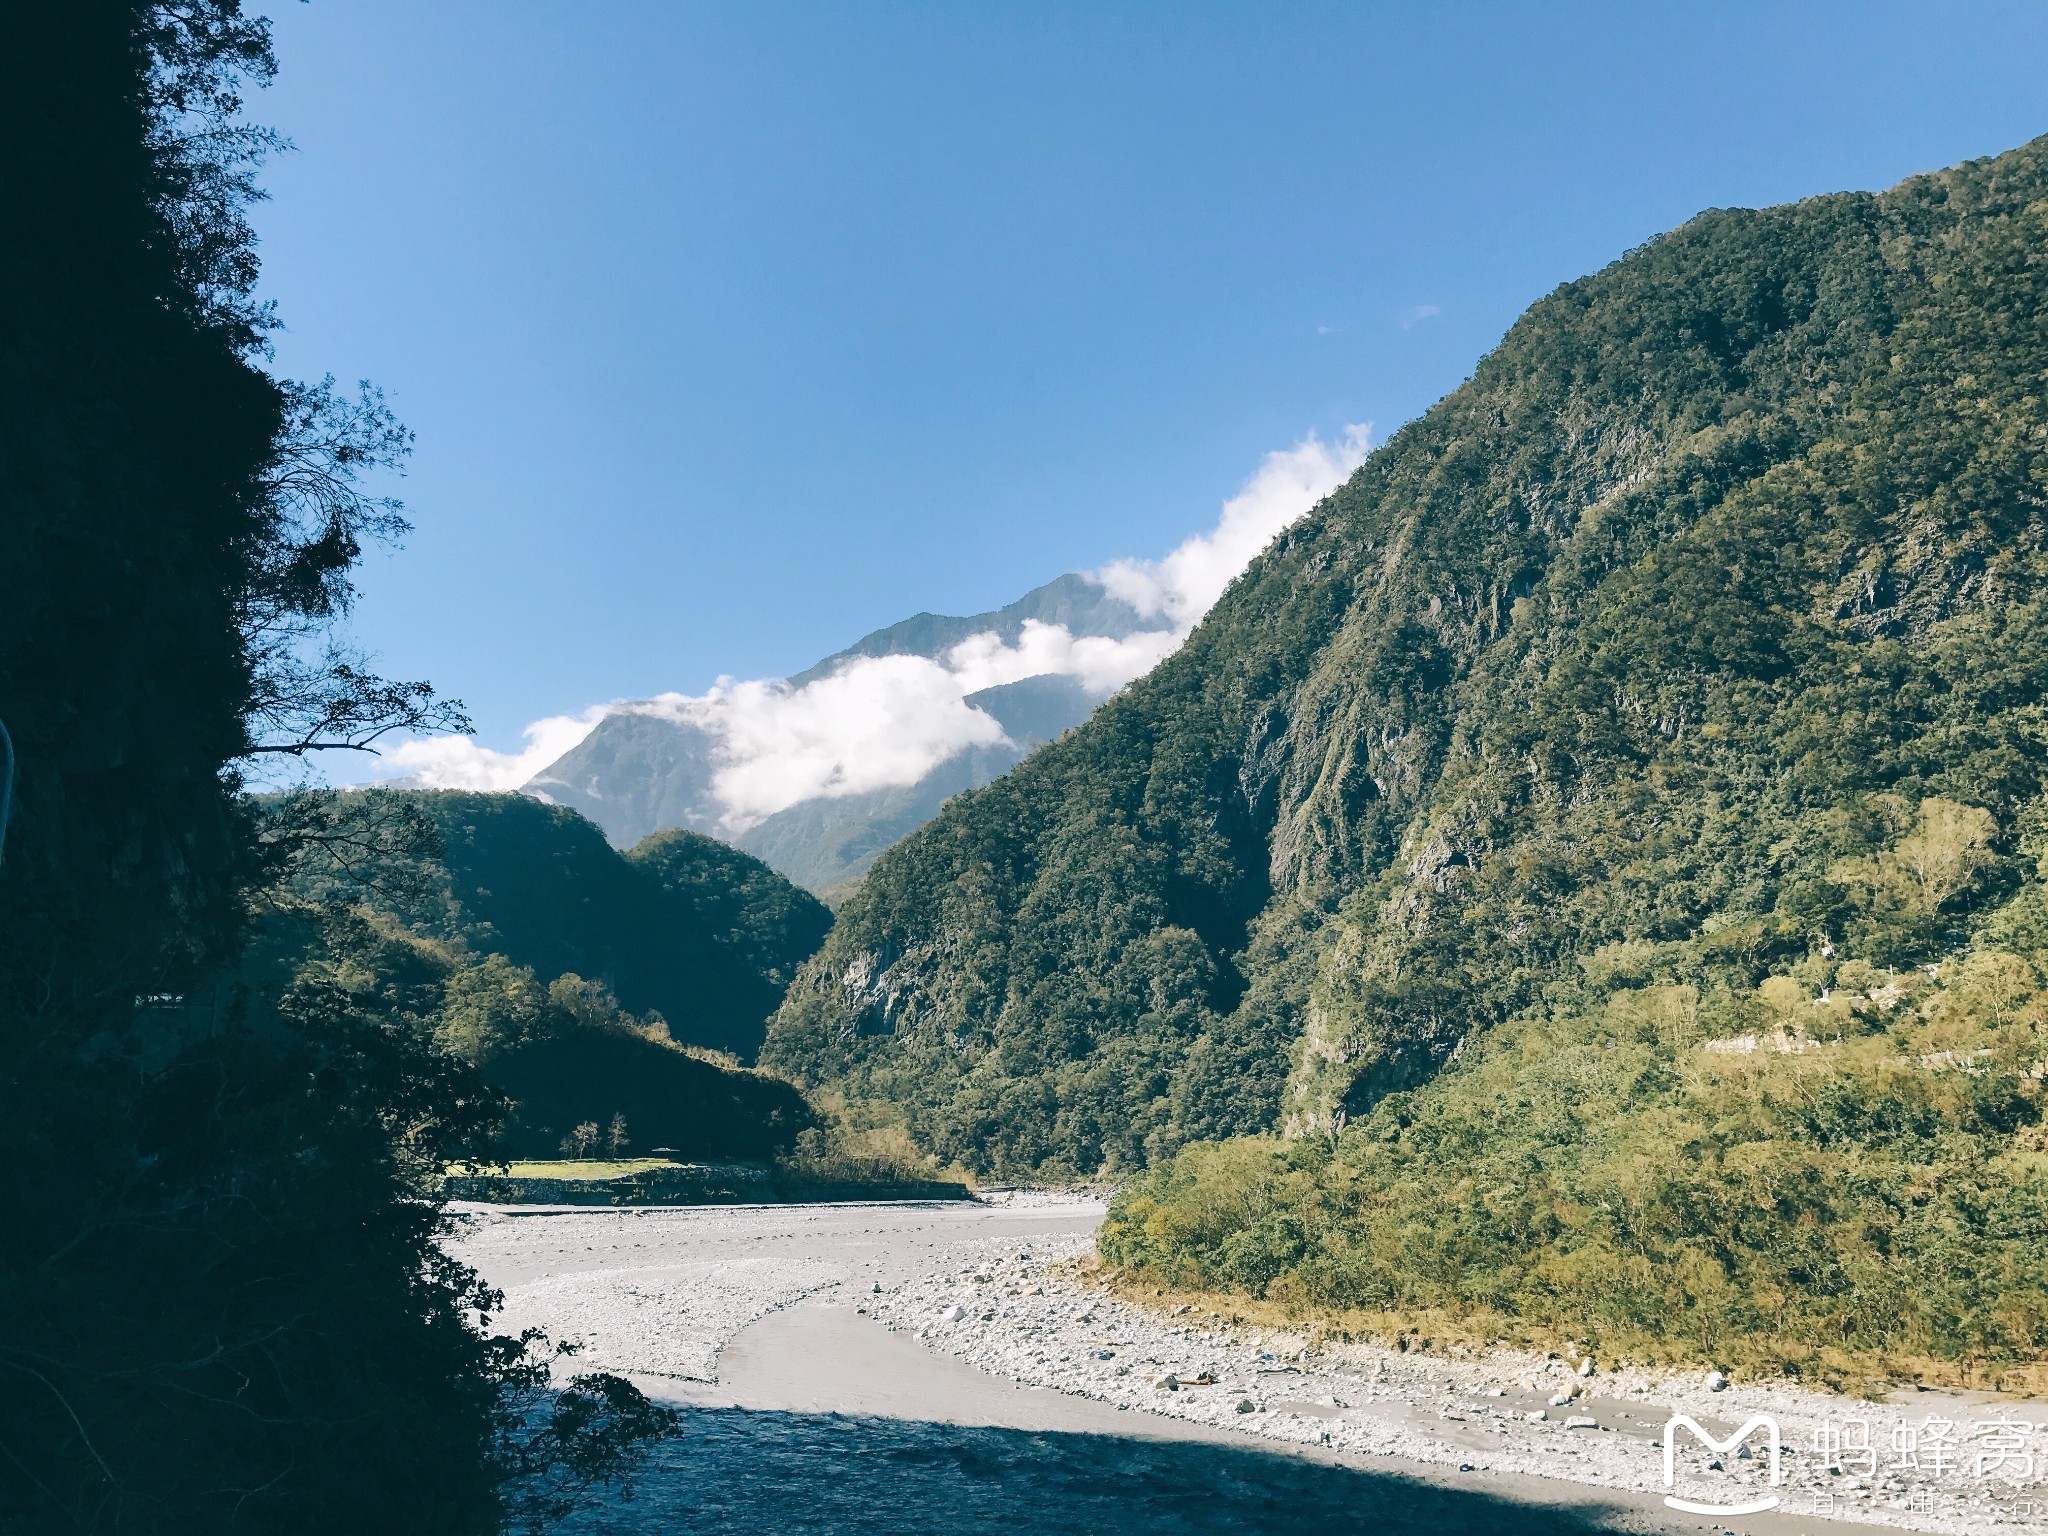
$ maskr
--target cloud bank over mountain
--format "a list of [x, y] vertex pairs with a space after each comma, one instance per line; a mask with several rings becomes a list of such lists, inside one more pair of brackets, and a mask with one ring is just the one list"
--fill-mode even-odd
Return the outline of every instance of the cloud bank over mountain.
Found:
[[1003, 725], [967, 701], [968, 694], [1033, 677], [1069, 676], [1092, 697], [1106, 697], [1175, 650], [1237, 574], [1281, 531], [1349, 477], [1369, 452], [1368, 426], [1352, 425], [1331, 443], [1311, 434], [1289, 449], [1272, 452], [1223, 508], [1214, 529], [1188, 538], [1161, 560], [1121, 560], [1086, 577], [1155, 625], [1123, 636], [1076, 635], [1066, 625], [1027, 618], [1013, 639], [992, 631], [974, 634], [934, 654], [852, 655], [805, 682], [721, 679], [704, 693], [607, 704], [530, 723], [519, 752], [496, 751], [461, 736], [403, 742], [386, 756], [394, 775], [431, 788], [516, 789], [575, 747], [606, 717], [621, 713], [657, 716], [711, 737], [716, 767], [709, 787], [731, 834], [806, 800], [857, 795], [917, 782], [960, 751], [1006, 743]]
[[1180, 634], [1162, 629], [1121, 639], [1073, 635], [1063, 626], [1030, 620], [1016, 645], [986, 633], [964, 640], [936, 659], [910, 655], [853, 658], [826, 676], [797, 688], [778, 680], [721, 681], [702, 696], [667, 695], [622, 707], [692, 725], [717, 737], [720, 765], [710, 785], [733, 832], [806, 799], [852, 795], [916, 782], [962, 749], [1007, 741], [1002, 724], [966, 701], [969, 693], [1046, 674], [1071, 676], [1100, 698], [1148, 670], [1180, 641]]
[[498, 791], [517, 787], [581, 742], [608, 715], [624, 705], [606, 704], [592, 706], [576, 714], [546, 717], [523, 727], [524, 748], [515, 752], [492, 750], [465, 736], [438, 736], [409, 740], [387, 750], [383, 761], [393, 769], [387, 777], [400, 777], [421, 787], [478, 791]]
[[1103, 586], [1145, 615], [1167, 617], [1182, 637], [1195, 626], [1238, 574], [1283, 530], [1349, 477], [1369, 453], [1369, 424], [1347, 426], [1339, 441], [1327, 445], [1312, 433], [1292, 449], [1270, 453], [1239, 493], [1226, 502], [1214, 531], [1191, 536], [1161, 561], [1118, 561], [1093, 575]]

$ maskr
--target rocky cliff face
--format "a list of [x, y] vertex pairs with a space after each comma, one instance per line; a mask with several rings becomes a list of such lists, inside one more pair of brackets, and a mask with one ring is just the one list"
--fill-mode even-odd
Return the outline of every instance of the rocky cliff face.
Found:
[[710, 833], [719, 826], [721, 809], [712, 793], [715, 739], [700, 727], [661, 715], [623, 711], [608, 716], [576, 747], [521, 787], [524, 794], [575, 810], [600, 827], [615, 846], [629, 847], [656, 831], [673, 828]]
[[1276, 1126], [1322, 1128], [1432, 1077], [1471, 1035], [1581, 984], [1602, 946], [1646, 944], [1707, 1009], [1814, 946], [1883, 930], [1899, 955], [1958, 931], [1990, 885], [1942, 899], [1915, 930], [1854, 927], [1871, 903], [1829, 872], [1882, 846], [1877, 807], [1939, 797], [1985, 810], [2009, 859], [2041, 818], [2043, 749], [2036, 724], [2048, 477], [2048, 342], [2039, 323], [2048, 289], [2048, 150], [2041, 143], [1872, 195], [1834, 195], [1774, 210], [1711, 212], [1535, 305], [1460, 389], [1406, 429], [1245, 572], [1179, 653], [1003, 779], [950, 801], [936, 819], [879, 859], [772, 1024], [765, 1058], [791, 1073], [895, 1100], [940, 1154], [1003, 1170], [1134, 1166], [1189, 1138]]

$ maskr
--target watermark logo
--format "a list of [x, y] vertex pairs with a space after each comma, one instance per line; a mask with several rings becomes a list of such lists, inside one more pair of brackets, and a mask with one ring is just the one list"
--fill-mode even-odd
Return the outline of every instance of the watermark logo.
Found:
[[[1667, 1489], [1676, 1486], [1676, 1434], [1682, 1427], [1715, 1454], [1731, 1454], [1757, 1428], [1767, 1431], [1768, 1480], [1772, 1488], [1782, 1486], [1780, 1429], [1774, 1418], [1758, 1413], [1724, 1439], [1717, 1439], [1688, 1415], [1676, 1413], [1665, 1425], [1663, 1436], [1664, 1482]], [[1714, 1515], [1741, 1515], [1759, 1513], [1776, 1507], [1781, 1501], [1777, 1494], [1733, 1504], [1700, 1502], [1667, 1494], [1663, 1502], [1670, 1508], [1684, 1512]]]

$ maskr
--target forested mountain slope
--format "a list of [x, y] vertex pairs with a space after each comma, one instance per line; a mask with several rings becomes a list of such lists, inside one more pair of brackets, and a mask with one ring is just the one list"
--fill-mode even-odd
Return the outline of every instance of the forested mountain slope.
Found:
[[1666, 1050], [1764, 1026], [1759, 987], [1775, 979], [1824, 998], [1845, 964], [1858, 997], [1952, 953], [1997, 910], [2021, 952], [2048, 941], [2022, 918], [2043, 849], [2044, 507], [2048, 507], [2048, 140], [1873, 194], [1837, 194], [1767, 211], [1712, 211], [1535, 304], [1463, 386], [1398, 435], [1239, 578], [1182, 650], [1006, 777], [963, 797], [877, 862], [773, 1020], [763, 1060], [797, 1076], [896, 1101], [937, 1152], [993, 1171], [1130, 1169], [1196, 1139], [1275, 1127], [1326, 1134], [1435, 1077], [1489, 1027], [1631, 999], [1645, 1017], [1672, 1015]]
[[767, 1159], [789, 1149], [814, 1116], [788, 1083], [740, 1068], [730, 1055], [753, 1057], [768, 1015], [799, 963], [818, 947], [831, 920], [821, 904], [748, 855], [693, 832], [658, 833], [623, 856], [576, 813], [513, 794], [371, 790], [273, 799], [264, 805], [269, 826], [312, 845], [268, 904], [239, 993], [262, 1028], [260, 1000], [312, 982], [367, 996], [508, 1096], [511, 1108], [497, 1145], [510, 1155], [547, 1157], [576, 1144], [579, 1125], [606, 1150], [670, 1150], [688, 1157]]
[[514, 794], [375, 789], [342, 795], [343, 812], [365, 822], [416, 811], [432, 826], [436, 851], [422, 859], [407, 852], [398, 871], [324, 864], [300, 872], [295, 881], [299, 894], [313, 900], [364, 902], [423, 937], [452, 943], [477, 955], [496, 954], [534, 973], [543, 984], [566, 973], [603, 986], [629, 1011], [659, 1013], [676, 1041], [754, 1058], [766, 1021], [799, 965], [818, 948], [832, 920], [824, 905], [749, 855], [706, 836], [680, 830], [653, 835], [622, 855], [608, 844], [600, 830], [573, 811]]

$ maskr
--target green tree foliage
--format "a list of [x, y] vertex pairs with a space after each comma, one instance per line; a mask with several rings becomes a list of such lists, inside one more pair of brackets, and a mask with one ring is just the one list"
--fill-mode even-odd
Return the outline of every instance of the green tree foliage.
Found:
[[814, 1118], [798, 1091], [780, 1079], [741, 1069], [731, 1057], [676, 1043], [659, 1015], [633, 1015], [602, 984], [567, 972], [544, 983], [526, 966], [407, 930], [369, 904], [310, 906], [279, 893], [233, 991], [258, 1032], [274, 1025], [262, 1000], [280, 990], [317, 983], [375, 1009], [409, 1037], [431, 1042], [506, 1099], [501, 1120], [472, 1151], [531, 1158], [555, 1156], [566, 1139], [584, 1155], [614, 1119], [624, 1119], [645, 1146], [696, 1158], [768, 1161], [789, 1150]]
[[899, 1105], [916, 1137], [943, 1156], [1002, 1173], [1138, 1169], [1193, 1140], [1275, 1128], [1315, 1139], [1425, 1085], [1501, 1027], [1567, 1006], [1593, 955], [1619, 956], [1668, 989], [1638, 1000], [1681, 1042], [1771, 976], [1830, 955], [1894, 969], [1939, 961], [2030, 873], [2016, 842], [2041, 815], [2048, 369], [2048, 140], [1869, 195], [1843, 193], [1766, 211], [1712, 211], [1534, 305], [1462, 387], [1404, 429], [1237, 581], [1179, 653], [1003, 780], [967, 795], [878, 862], [773, 1021], [763, 1059], [801, 1079]]
[[[682, 831], [658, 832], [622, 856], [580, 814], [521, 795], [436, 791], [368, 790], [337, 795], [280, 797], [266, 805], [277, 838], [303, 847], [317, 825], [317, 856], [297, 860], [287, 880], [292, 892], [312, 902], [366, 903], [416, 934], [477, 955], [498, 954], [546, 981], [568, 973], [602, 984], [630, 1010], [659, 1015], [674, 1041], [753, 1059], [769, 1017], [800, 964], [820, 945], [833, 919], [823, 904], [751, 856], [709, 837]], [[402, 825], [425, 835], [392, 840], [383, 833]]]
[[263, 803], [262, 836], [279, 866], [277, 886], [246, 965], [245, 985], [254, 998], [315, 973], [378, 998], [508, 1096], [511, 1108], [496, 1146], [509, 1156], [551, 1157], [588, 1122], [602, 1129], [622, 1115], [641, 1145], [698, 1158], [767, 1161], [787, 1151], [815, 1117], [786, 1081], [741, 1069], [733, 1051], [757, 1046], [767, 1014], [800, 961], [814, 949], [831, 921], [825, 907], [749, 856], [696, 833], [660, 833], [623, 857], [576, 813], [516, 795], [375, 790], [276, 796]]
[[[1830, 960], [1771, 977], [1750, 996], [1699, 999], [1694, 987], [1657, 979], [1695, 970], [1709, 940], [1596, 961], [1572, 1001], [1490, 1031], [1458, 1063], [1415, 1091], [1388, 1095], [1334, 1138], [1260, 1138], [1189, 1147], [1127, 1188], [1111, 1211], [1100, 1242], [1111, 1261], [1179, 1285], [1228, 1288], [1323, 1309], [1387, 1312], [1651, 1358], [1691, 1358], [1849, 1380], [1880, 1370], [1993, 1377], [2001, 1363], [2038, 1361], [2048, 1350], [2048, 1164], [2041, 1083], [2048, 1056], [2048, 959], [1983, 945], [1929, 973]], [[2038, 879], [2023, 898], [2033, 922], [2044, 905]]]
[[238, 121], [239, 89], [270, 72], [267, 31], [230, 0], [168, 5], [86, 1], [13, 10], [0, 63], [0, 278], [0, 709], [20, 760], [0, 875], [0, 1382], [0, 1526], [10, 1531], [484, 1532], [499, 1528], [522, 1484], [541, 1514], [588, 1478], [607, 1476], [664, 1418], [625, 1383], [594, 1379], [554, 1396], [538, 1341], [494, 1338], [480, 1328], [497, 1299], [438, 1249], [437, 1170], [489, 1144], [502, 1100], [375, 992], [307, 973], [264, 994], [262, 1028], [222, 981], [242, 950], [256, 890], [287, 851], [257, 834], [240, 793], [242, 763], [321, 745], [364, 746], [390, 728], [458, 720], [424, 685], [386, 682], [314, 642], [349, 599], [348, 572], [365, 540], [393, 530], [394, 509], [357, 493], [359, 471], [398, 452], [403, 437], [375, 399], [274, 380], [259, 367], [266, 316], [250, 297], [256, 257], [243, 213], [268, 136]]

